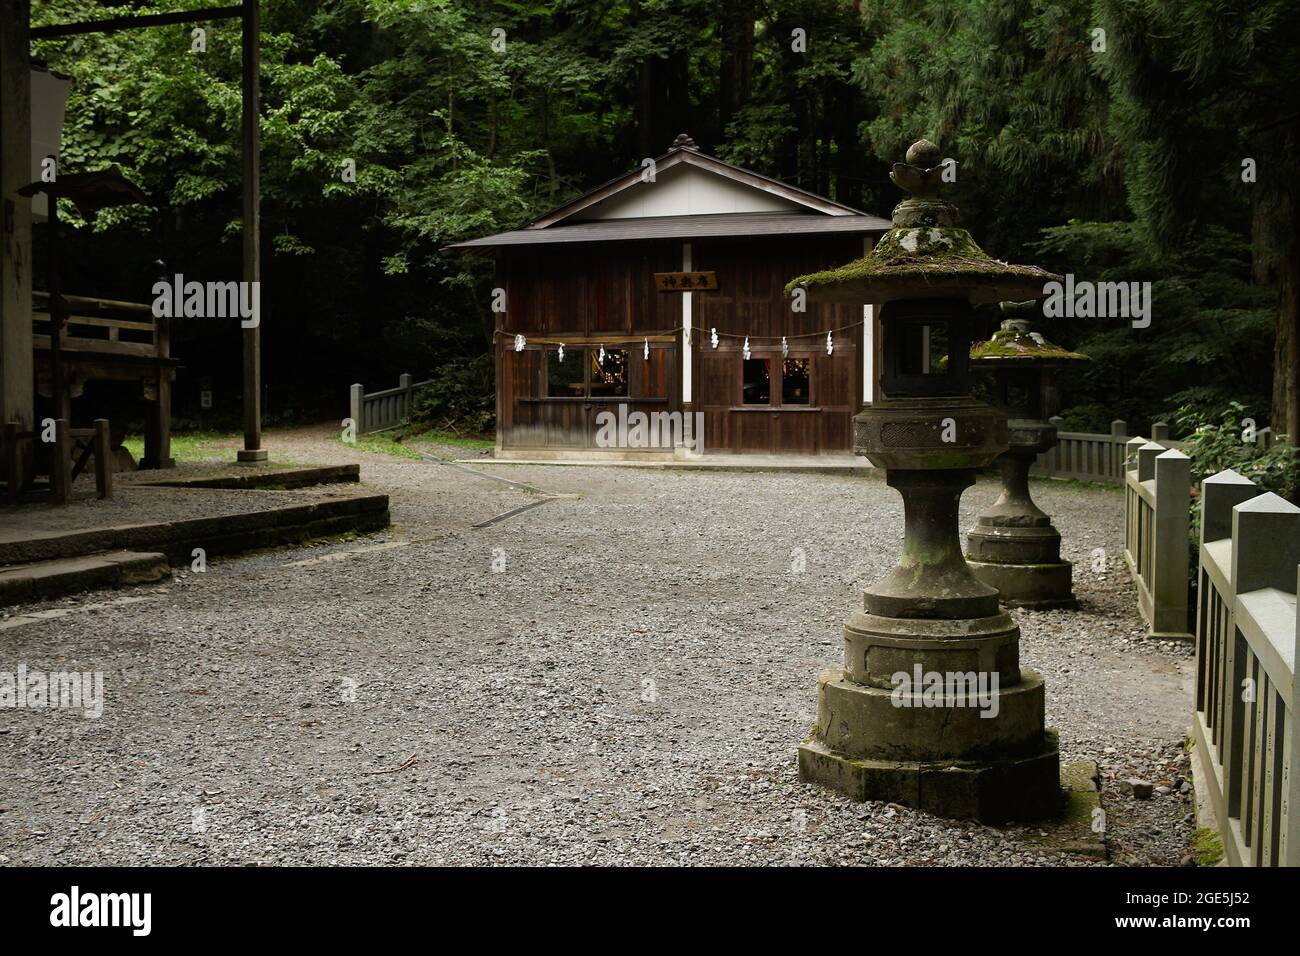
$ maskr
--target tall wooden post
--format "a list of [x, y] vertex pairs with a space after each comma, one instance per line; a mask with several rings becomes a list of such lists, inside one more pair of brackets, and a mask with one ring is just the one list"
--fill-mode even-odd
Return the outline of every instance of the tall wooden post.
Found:
[[[30, 430], [34, 423], [34, 375], [31, 307], [31, 269], [33, 256], [30, 199], [18, 196], [16, 190], [31, 180], [30, 87], [29, 29], [30, 0], [8, 0], [0, 6], [0, 423], [17, 422], [21, 431]], [[30, 456], [26, 456], [20, 467], [24, 474], [30, 474]]]
[[62, 352], [66, 314], [61, 293], [59, 266], [59, 228], [58, 197], [56, 192], [52, 191], [48, 194], [47, 249], [47, 280], [51, 334], [50, 351], [51, 375], [51, 392], [55, 418], [71, 420], [70, 393], [64, 372]]
[[[244, 281], [256, 288], [260, 286], [260, 23], [259, 0], [242, 0], [242, 91], [243, 265]], [[258, 324], [243, 330], [243, 374], [244, 448], [237, 453], [239, 462], [258, 462], [267, 460], [267, 451], [261, 447], [261, 396], [260, 297], [259, 293]]]

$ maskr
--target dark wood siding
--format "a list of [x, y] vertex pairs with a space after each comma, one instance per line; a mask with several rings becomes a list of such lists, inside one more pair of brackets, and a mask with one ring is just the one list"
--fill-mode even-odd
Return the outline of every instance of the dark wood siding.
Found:
[[[680, 299], [657, 292], [652, 273], [680, 269], [680, 247], [673, 242], [625, 244], [604, 248], [529, 249], [504, 253], [498, 263], [498, 280], [507, 291], [506, 310], [498, 337], [499, 373], [498, 429], [502, 447], [510, 449], [593, 449], [598, 416], [603, 410], [617, 414], [621, 405], [627, 405], [627, 413], [680, 410], [679, 362], [675, 331], [680, 324]], [[572, 355], [583, 348], [625, 348], [629, 353], [628, 398], [554, 399], [545, 395], [546, 355], [561, 340]], [[514, 334], [524, 334], [528, 344], [520, 353], [513, 349]], [[652, 337], [649, 360], [642, 357], [646, 337]]]
[[[819, 238], [710, 240], [693, 243], [692, 265], [696, 270], [717, 272], [719, 291], [696, 295], [695, 322], [705, 330], [695, 339], [694, 409], [704, 413], [706, 450], [742, 453], [832, 453], [852, 450], [852, 416], [861, 408], [861, 305], [807, 303], [806, 312], [796, 314], [782, 292], [786, 283], [795, 276], [841, 264], [864, 254], [861, 236]], [[810, 365], [810, 401], [806, 407], [781, 407], [779, 394], [773, 394], [771, 406], [743, 406], [743, 337], [749, 335], [752, 358], [770, 358], [774, 370], [782, 360], [781, 336], [787, 337], [790, 358], [806, 358]], [[833, 334], [834, 353], [826, 355], [825, 332], [847, 326], [855, 326]], [[711, 347], [709, 331], [715, 327], [720, 335], [718, 348]]]
[[[498, 323], [498, 429], [501, 446], [508, 449], [580, 449], [594, 447], [595, 415], [626, 404], [628, 413], [680, 410], [681, 295], [657, 292], [652, 273], [681, 270], [682, 243], [676, 241], [511, 249], [499, 255], [496, 281], [507, 291], [507, 310]], [[851, 448], [851, 418], [861, 405], [861, 306], [808, 303], [806, 313], [794, 313], [781, 291], [792, 276], [840, 264], [863, 254], [861, 235], [767, 239], [696, 240], [692, 244], [692, 268], [718, 273], [719, 291], [693, 294], [693, 411], [703, 412], [705, 452], [806, 453], [842, 452]], [[562, 340], [569, 350], [602, 345], [630, 350], [628, 399], [556, 400], [545, 395], [546, 351]], [[753, 357], [768, 357], [779, 368], [781, 335], [788, 338], [791, 357], [809, 360], [810, 394], [807, 406], [783, 408], [776, 393], [771, 407], [742, 406], [742, 338], [749, 334]], [[836, 334], [834, 355], [825, 355], [825, 331], [855, 325]], [[513, 338], [518, 332], [529, 341], [522, 353], [513, 351]], [[708, 330], [716, 327], [721, 337], [718, 349], [710, 348]], [[651, 337], [651, 360], [641, 358], [645, 337]]]

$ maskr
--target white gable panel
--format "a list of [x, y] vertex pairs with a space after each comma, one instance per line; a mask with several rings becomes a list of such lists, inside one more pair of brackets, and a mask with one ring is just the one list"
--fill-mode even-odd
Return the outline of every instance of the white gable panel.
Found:
[[655, 182], [638, 182], [624, 190], [581, 211], [571, 220], [611, 219], [760, 212], [807, 211], [806, 207], [759, 189], [683, 163], [659, 173]]

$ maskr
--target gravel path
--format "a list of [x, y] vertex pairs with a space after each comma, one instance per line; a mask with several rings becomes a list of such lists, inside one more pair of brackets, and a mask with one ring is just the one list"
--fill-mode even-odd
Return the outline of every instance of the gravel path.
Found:
[[[486, 528], [472, 525], [539, 499], [534, 493], [452, 467], [346, 450], [320, 429], [269, 435], [268, 446], [298, 462], [362, 461], [363, 486], [391, 494], [395, 526], [380, 536], [212, 562], [206, 574], [183, 573], [167, 587], [98, 594], [9, 612], [64, 608], [68, 614], [0, 630], [0, 669], [103, 671], [105, 711], [96, 721], [73, 711], [0, 710], [0, 864], [477, 863], [1096, 865], [1028, 845], [1022, 832], [942, 820], [887, 804], [858, 804], [798, 783], [794, 750], [814, 718], [817, 673], [841, 657], [840, 624], [865, 585], [889, 570], [901, 537], [901, 501], [882, 481], [845, 476], [482, 465], [479, 469], [560, 496]], [[1048, 678], [1048, 722], [1060, 731], [1063, 760], [1094, 759], [1103, 769], [1112, 863], [1179, 864], [1190, 852], [1190, 800], [1177, 787], [1189, 714], [1190, 648], [1146, 643], [1122, 562], [1119, 492], [1040, 481], [1034, 493], [1062, 530], [1084, 608], [1078, 612], [1018, 613], [1024, 662]], [[1174, 788], [1145, 802], [1120, 794], [1113, 781], [1135, 775]], [[963, 525], [996, 493], [984, 480], [964, 496]], [[1107, 549], [1106, 571], [1091, 571], [1094, 548]], [[795, 548], [805, 554], [806, 571], [792, 571]]]

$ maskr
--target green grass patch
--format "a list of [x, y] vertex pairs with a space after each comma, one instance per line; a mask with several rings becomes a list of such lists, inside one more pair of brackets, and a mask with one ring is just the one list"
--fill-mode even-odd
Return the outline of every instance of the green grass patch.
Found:
[[352, 443], [343, 442], [342, 437], [335, 439], [341, 444], [348, 448], [378, 454], [383, 454], [416, 460], [424, 460], [419, 452], [395, 440], [392, 433], [378, 433], [376, 434], [358, 435]]
[[[217, 458], [223, 455], [222, 450], [217, 447], [218, 443], [234, 441], [238, 436], [234, 433], [195, 431], [197, 432], [173, 433], [171, 440], [171, 455], [179, 461], [190, 461]], [[144, 457], [144, 437], [140, 435], [133, 435], [125, 438], [123, 445], [137, 461]]]
[[494, 439], [475, 436], [460, 435], [455, 433], [435, 429], [419, 434], [418, 439], [434, 443], [476, 449], [491, 449], [495, 447]]
[[465, 434], [437, 428], [431, 428], [426, 425], [408, 423], [384, 434], [400, 442], [420, 441], [436, 444], [476, 449], [489, 449], [496, 446], [493, 436]]
[[494, 448], [495, 440], [478, 436], [467, 436], [440, 429], [425, 429], [420, 426], [407, 425], [389, 431], [356, 436], [355, 442], [347, 445], [347, 447], [369, 452], [423, 461], [422, 455], [411, 443], [426, 443], [479, 450]]

